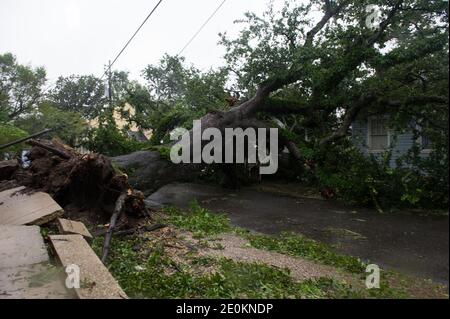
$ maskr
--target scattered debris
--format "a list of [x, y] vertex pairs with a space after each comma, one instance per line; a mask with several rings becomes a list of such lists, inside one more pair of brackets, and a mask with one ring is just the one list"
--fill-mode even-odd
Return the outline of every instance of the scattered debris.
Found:
[[368, 238], [364, 236], [364, 235], [348, 229], [340, 228], [329, 227], [324, 229], [325, 232], [328, 232], [337, 236], [348, 238], [356, 240], [363, 240]]
[[5, 225], [41, 225], [50, 221], [63, 214], [63, 210], [48, 194], [41, 192], [35, 192], [33, 193], [27, 192], [25, 187], [21, 186], [13, 189], [6, 190], [0, 193], [0, 220], [0, 224]]
[[31, 162], [28, 157], [29, 153], [29, 151], [27, 150], [23, 150], [21, 154], [20, 160], [20, 164], [24, 169], [28, 168], [31, 164]]
[[343, 279], [344, 275], [339, 272], [338, 270], [331, 266], [324, 265], [298, 257], [284, 255], [280, 253], [254, 248], [250, 245], [248, 241], [234, 234], [224, 234], [220, 236], [220, 240], [215, 244], [222, 249], [207, 248], [201, 251], [202, 256], [223, 257], [239, 262], [256, 263], [272, 266], [281, 269], [288, 269], [293, 279], [297, 281], [302, 281], [317, 278], [326, 277], [338, 279]]
[[93, 237], [85, 225], [81, 222], [69, 220], [68, 219], [58, 218], [57, 220], [58, 224], [58, 228], [61, 234], [77, 234], [81, 235], [89, 240], [93, 238]]
[[80, 299], [95, 299], [99, 298], [106, 299], [126, 299], [127, 296], [107, 269], [103, 264], [89, 245], [81, 235], [49, 235], [50, 241], [58, 258], [64, 267], [71, 265], [77, 265], [80, 270], [80, 288], [75, 288], [75, 292]]
[[[147, 225], [140, 225], [140, 226], [127, 229], [119, 230], [114, 232], [115, 236], [122, 236], [131, 235], [138, 232], [150, 232], [163, 228], [168, 227], [168, 225], [155, 223], [157, 224]], [[108, 230], [109, 229], [102, 229], [95, 231], [93, 236], [96, 237], [102, 236], [106, 234]], [[115, 228], [118, 229], [117, 225]]]

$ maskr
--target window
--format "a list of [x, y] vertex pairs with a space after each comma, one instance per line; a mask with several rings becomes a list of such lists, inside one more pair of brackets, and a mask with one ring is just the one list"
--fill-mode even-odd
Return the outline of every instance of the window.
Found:
[[433, 146], [428, 134], [426, 133], [427, 127], [427, 125], [417, 125], [416, 128], [420, 134], [420, 135], [417, 141], [421, 148], [421, 151], [427, 153], [425, 152], [429, 152], [432, 150]]
[[432, 149], [432, 144], [429, 138], [426, 134], [422, 134], [421, 139], [421, 146], [422, 150], [427, 151]]
[[370, 151], [383, 151], [389, 147], [389, 132], [387, 126], [387, 122], [386, 118], [380, 117], [371, 117], [368, 121], [368, 144]]

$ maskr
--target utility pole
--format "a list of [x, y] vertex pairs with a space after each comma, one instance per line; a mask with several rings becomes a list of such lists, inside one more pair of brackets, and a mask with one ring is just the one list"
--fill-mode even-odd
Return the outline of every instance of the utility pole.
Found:
[[112, 74], [111, 70], [112, 64], [111, 66], [111, 61], [109, 61], [108, 72], [108, 96], [110, 109], [112, 110], [113, 107], [112, 102], [112, 94], [113, 96], [112, 87]]

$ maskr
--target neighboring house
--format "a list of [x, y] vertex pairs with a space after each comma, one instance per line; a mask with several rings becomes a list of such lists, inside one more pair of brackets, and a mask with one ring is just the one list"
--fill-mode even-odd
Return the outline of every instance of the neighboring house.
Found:
[[390, 166], [394, 168], [396, 167], [396, 160], [407, 153], [415, 144], [421, 146], [421, 156], [427, 156], [431, 152], [432, 146], [428, 138], [423, 134], [417, 141], [415, 139], [412, 127], [406, 128], [400, 132], [392, 130], [388, 126], [388, 116], [370, 116], [356, 119], [352, 124], [352, 138], [356, 147], [364, 154], [368, 155], [372, 154], [376, 156], [380, 155], [388, 150], [391, 150], [391, 155]]
[[[138, 141], [146, 141], [150, 139], [152, 134], [152, 130], [143, 130], [143, 131], [138, 128], [136, 124], [132, 123], [130, 124], [122, 115], [118, 110], [114, 110], [113, 115], [114, 120], [118, 129], [124, 129], [126, 126], [128, 129], [127, 134], [130, 138], [134, 138]], [[135, 110], [133, 106], [127, 103], [126, 103], [121, 111], [128, 112], [131, 116], [135, 115]], [[98, 127], [98, 118], [93, 119], [89, 123], [90, 126], [95, 128]]]

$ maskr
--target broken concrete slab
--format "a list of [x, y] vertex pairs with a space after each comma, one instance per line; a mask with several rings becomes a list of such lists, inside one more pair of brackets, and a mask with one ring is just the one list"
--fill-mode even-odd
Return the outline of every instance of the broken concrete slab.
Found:
[[40, 299], [55, 298], [73, 298], [63, 285], [63, 281], [59, 275], [62, 269], [58, 269], [49, 264], [49, 258], [39, 227], [35, 226], [0, 225], [0, 299], [11, 298], [36, 298]]
[[38, 264], [22, 266], [11, 268], [0, 269], [0, 299], [74, 299], [77, 297], [65, 288], [64, 281], [64, 270], [56, 268], [47, 263], [42, 263]]
[[17, 160], [13, 159], [15, 160], [1, 161], [0, 162], [0, 181], [5, 180], [9, 180], [14, 172], [19, 168], [19, 164]]
[[57, 256], [63, 266], [66, 267], [70, 265], [77, 265], [80, 270], [80, 288], [74, 288], [75, 292], [80, 299], [125, 299], [127, 296], [107, 269], [86, 241], [81, 235], [51, 235], [49, 238]]
[[89, 240], [93, 238], [93, 237], [87, 228], [82, 222], [69, 220], [67, 219], [59, 218], [57, 219], [59, 231], [63, 234], [77, 234], [81, 235]]
[[7, 225], [42, 225], [54, 219], [63, 214], [63, 209], [47, 194], [42, 192], [26, 193], [25, 191], [25, 187], [21, 186], [13, 189], [6, 190], [0, 193], [0, 224]]
[[22, 226], [0, 225], [0, 269], [6, 268], [40, 263], [48, 261], [48, 254], [42, 237], [40, 233], [40, 228], [36, 226]]

